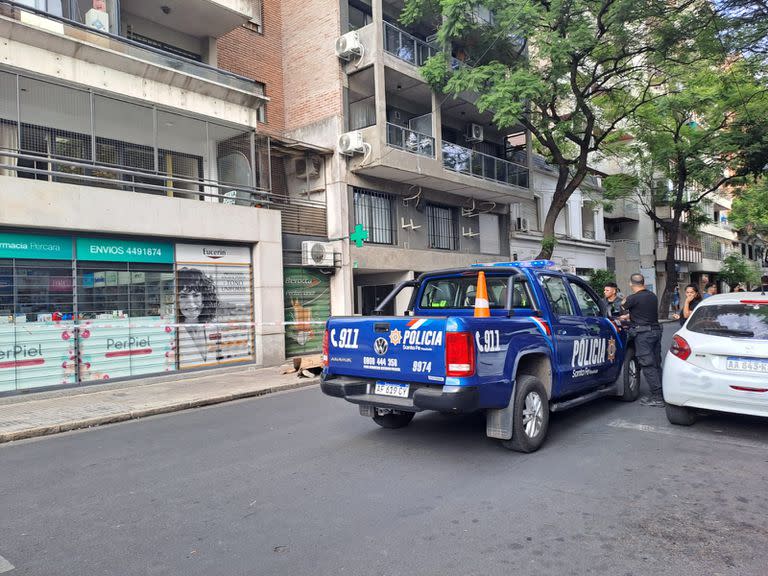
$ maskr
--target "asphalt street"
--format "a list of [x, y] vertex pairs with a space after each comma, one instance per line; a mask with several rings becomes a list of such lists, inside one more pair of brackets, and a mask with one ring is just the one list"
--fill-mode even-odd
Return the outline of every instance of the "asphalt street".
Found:
[[474, 416], [417, 415], [409, 428], [382, 430], [348, 403], [323, 396], [317, 386], [265, 397], [0, 446], [0, 572], [17, 575], [356, 575], [584, 575], [763, 575], [768, 564], [768, 493], [764, 490], [768, 465], [768, 420], [731, 416], [708, 416], [689, 429], [668, 425], [662, 409], [605, 400], [552, 416], [549, 439], [539, 452], [527, 455], [511, 452], [485, 436], [484, 419]]

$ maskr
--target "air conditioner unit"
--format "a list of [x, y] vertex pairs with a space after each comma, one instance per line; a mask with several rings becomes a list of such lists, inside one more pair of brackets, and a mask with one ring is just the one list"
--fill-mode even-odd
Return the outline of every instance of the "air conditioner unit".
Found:
[[519, 217], [514, 220], [514, 229], [518, 231], [529, 232], [529, 222], [528, 218]]
[[466, 141], [471, 142], [479, 142], [483, 141], [483, 126], [481, 125], [472, 123], [466, 126]]
[[335, 49], [337, 56], [342, 59], [348, 61], [355, 57], [360, 57], [363, 53], [363, 46], [357, 31], [352, 31], [343, 35], [336, 40]]
[[319, 176], [322, 164], [322, 160], [320, 156], [313, 155], [308, 157], [296, 158], [294, 162], [295, 175], [297, 179], [315, 178]]
[[345, 133], [340, 135], [338, 139], [337, 146], [338, 152], [344, 155], [353, 155], [356, 153], [361, 153], [365, 151], [365, 144], [362, 133], [359, 131]]
[[316, 267], [334, 267], [334, 256], [333, 245], [326, 242], [302, 241], [302, 265]]

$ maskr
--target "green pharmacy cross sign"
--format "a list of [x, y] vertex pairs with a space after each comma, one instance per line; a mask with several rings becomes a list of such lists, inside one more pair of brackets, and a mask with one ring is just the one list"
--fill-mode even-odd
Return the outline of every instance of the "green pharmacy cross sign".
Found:
[[365, 240], [369, 239], [369, 232], [364, 228], [362, 224], [357, 224], [353, 232], [350, 236], [350, 240], [351, 240], [355, 243], [357, 247], [362, 247]]

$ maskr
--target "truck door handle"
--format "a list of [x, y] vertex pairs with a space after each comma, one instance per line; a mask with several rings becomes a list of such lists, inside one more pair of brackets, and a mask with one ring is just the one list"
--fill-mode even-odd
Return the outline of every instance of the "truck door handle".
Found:
[[565, 329], [561, 329], [557, 331], [558, 336], [559, 335], [567, 335], [567, 330]]
[[375, 333], [384, 333], [389, 332], [390, 328], [390, 324], [381, 322], [379, 323], [375, 323], [374, 325], [374, 329]]

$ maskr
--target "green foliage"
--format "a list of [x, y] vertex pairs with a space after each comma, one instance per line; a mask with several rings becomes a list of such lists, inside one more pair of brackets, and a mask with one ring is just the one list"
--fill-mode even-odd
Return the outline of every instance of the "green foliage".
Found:
[[[711, 4], [705, 0], [408, 0], [400, 18], [409, 25], [423, 19], [430, 10], [440, 14], [438, 40], [443, 47], [460, 47], [473, 66], [452, 67], [447, 55], [434, 56], [423, 69], [424, 76], [434, 89], [455, 96], [466, 91], [477, 94], [477, 109], [492, 112], [495, 124], [503, 131], [522, 124], [528, 130], [560, 175], [543, 229], [546, 243], [553, 234], [555, 218], [586, 175], [591, 155], [617, 144], [623, 123], [644, 103], [656, 98], [671, 77], [666, 69], [669, 62], [688, 64], [710, 50], [715, 43]], [[473, 17], [473, 8], [483, 5], [494, 14], [492, 25]], [[554, 248], [550, 243], [542, 245], [542, 254]]]
[[541, 246], [542, 246], [541, 251], [538, 257], [547, 259], [551, 257], [557, 244], [557, 240], [555, 236], [546, 236], [542, 239]]
[[736, 253], [732, 253], [725, 257], [718, 275], [723, 280], [732, 288], [739, 284], [757, 284], [760, 280], [760, 272], [750, 261], [740, 254]]
[[732, 225], [738, 229], [752, 235], [768, 236], [768, 179], [763, 178], [738, 192], [734, 200], [729, 218]]
[[601, 296], [603, 293], [603, 289], [608, 282], [615, 282], [616, 278], [614, 273], [605, 269], [597, 269], [592, 271], [588, 278], [589, 285]]

